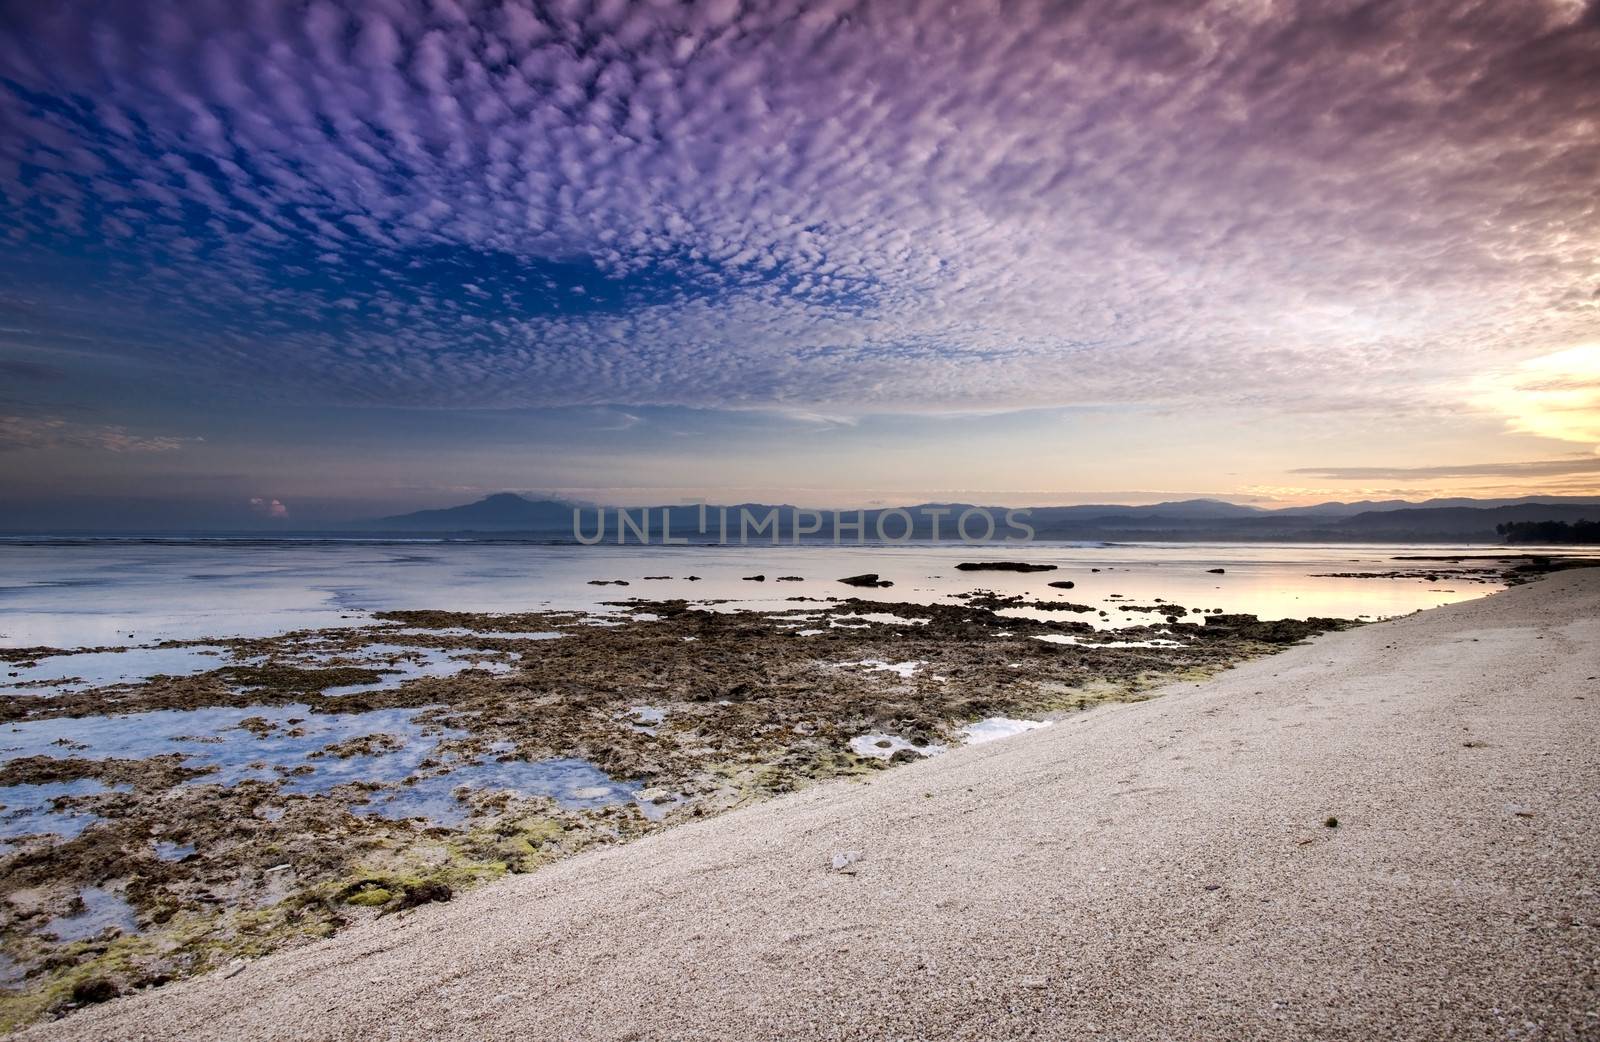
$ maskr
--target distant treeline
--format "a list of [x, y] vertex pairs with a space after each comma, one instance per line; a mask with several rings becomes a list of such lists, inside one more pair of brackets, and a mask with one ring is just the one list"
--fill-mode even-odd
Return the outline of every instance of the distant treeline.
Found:
[[1590, 544], [1600, 544], [1600, 522], [1581, 520], [1571, 523], [1559, 521], [1536, 521], [1503, 523], [1496, 526], [1497, 532], [1509, 543]]

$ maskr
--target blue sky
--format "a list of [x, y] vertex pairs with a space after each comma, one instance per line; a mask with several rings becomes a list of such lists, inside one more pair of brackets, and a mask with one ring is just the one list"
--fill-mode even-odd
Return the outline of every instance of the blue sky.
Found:
[[71, 518], [137, 499], [155, 516], [312, 521], [451, 502], [503, 488], [554, 491], [614, 502], [692, 497], [784, 499], [815, 504], [964, 497], [1023, 503], [1208, 494], [1266, 503], [1431, 493], [1595, 492], [1600, 381], [1600, 230], [1592, 184], [1600, 156], [1600, 17], [1585, 3], [1209, 3], [1069, 6], [1056, 3], [469, 3], [450, 0], [39, 4], [0, 0], [0, 472], [18, 517]]

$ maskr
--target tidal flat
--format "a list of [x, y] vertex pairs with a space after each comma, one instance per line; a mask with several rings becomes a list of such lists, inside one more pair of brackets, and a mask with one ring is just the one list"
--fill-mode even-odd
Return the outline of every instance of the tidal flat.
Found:
[[[1101, 703], [1134, 700], [1355, 622], [1331, 617], [1269, 619], [1169, 598], [1072, 600], [1083, 591], [1048, 587], [1070, 573], [1049, 571], [1026, 590], [989, 590], [985, 575], [938, 603], [829, 593], [847, 588], [817, 580], [755, 610], [707, 601], [620, 596], [582, 608], [528, 611], [378, 610], [331, 626], [264, 635], [203, 634], [151, 644], [0, 648], [0, 866], [0, 1025], [8, 1027], [186, 976], [235, 972], [244, 960], [316, 939], [368, 918], [403, 913], [498, 877], [833, 778], [869, 782], [875, 773], [958, 746], [1053, 724]], [[1452, 577], [1488, 581], [1479, 564]]]

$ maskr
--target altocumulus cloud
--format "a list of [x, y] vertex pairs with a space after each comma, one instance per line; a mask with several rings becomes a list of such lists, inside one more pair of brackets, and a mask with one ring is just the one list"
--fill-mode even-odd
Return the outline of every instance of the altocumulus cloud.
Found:
[[0, 451], [31, 449], [85, 449], [121, 453], [169, 452], [181, 449], [185, 440], [171, 437], [140, 435], [120, 426], [79, 423], [55, 417], [0, 415]]
[[[949, 409], [1082, 403], [1293, 402], [1304, 408], [1405, 405], [1441, 371], [1556, 349], [1595, 329], [1600, 213], [1592, 204], [1600, 99], [1600, 16], [1571, 0], [1144, 4], [787, 0], [690, 3], [328, 2], [130, 0], [112, 5], [8, 3], [0, 53], [0, 190], [12, 246], [6, 271], [37, 323], [64, 337], [116, 330], [116, 350], [179, 359], [195, 372], [339, 400], [422, 405], [665, 404], [818, 409]], [[73, 269], [83, 255], [105, 258], [103, 269]]]

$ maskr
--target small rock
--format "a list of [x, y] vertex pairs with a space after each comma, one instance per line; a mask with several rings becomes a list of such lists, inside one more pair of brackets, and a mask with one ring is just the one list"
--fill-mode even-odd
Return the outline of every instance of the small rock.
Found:
[[1022, 978], [1019, 983], [1025, 988], [1036, 990], [1044, 989], [1048, 987], [1049, 981], [1048, 977], [1036, 976]]
[[856, 870], [854, 866], [861, 859], [861, 852], [854, 850], [835, 852], [830, 861], [830, 870], [844, 874], [854, 874]]
[[223, 979], [234, 977], [245, 969], [249, 961], [241, 958], [236, 958], [231, 961], [222, 970], [220, 975]]

